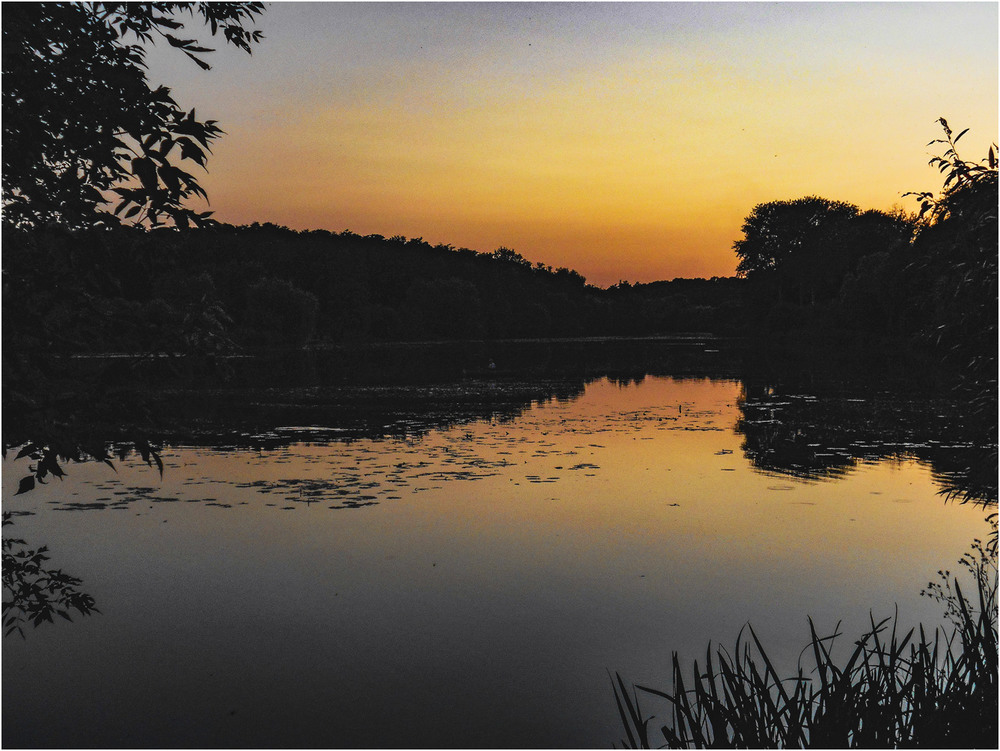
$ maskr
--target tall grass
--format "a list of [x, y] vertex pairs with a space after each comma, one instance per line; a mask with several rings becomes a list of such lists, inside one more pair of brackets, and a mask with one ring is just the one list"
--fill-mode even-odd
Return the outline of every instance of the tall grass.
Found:
[[820, 637], [809, 619], [810, 641], [799, 660], [795, 677], [781, 679], [752, 627], [740, 632], [732, 655], [723, 647], [707, 649], [703, 668], [695, 661], [692, 673], [685, 673], [675, 652], [672, 659], [672, 691], [636, 685], [630, 692], [618, 673], [613, 680], [615, 695], [625, 732], [624, 746], [632, 748], [651, 748], [656, 727], [655, 717], [644, 717], [639, 698], [641, 693], [667, 699], [670, 717], [658, 730], [668, 748], [883, 748], [896, 747], [997, 748], [997, 558], [984, 555], [973, 563], [978, 596], [967, 600], [958, 581], [943, 573], [948, 588], [938, 587], [938, 595], [949, 603], [955, 629], [948, 635], [940, 628], [929, 636], [922, 627], [899, 634], [897, 617], [876, 622], [854, 645], [848, 660], [839, 665], [832, 656], [833, 644], [840, 637], [839, 626], [832, 635]]

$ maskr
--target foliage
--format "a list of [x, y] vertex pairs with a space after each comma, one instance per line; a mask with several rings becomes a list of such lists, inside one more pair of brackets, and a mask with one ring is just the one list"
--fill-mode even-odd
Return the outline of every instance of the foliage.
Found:
[[[959, 564], [973, 578], [978, 590], [987, 593], [986, 607], [992, 611], [996, 611], [996, 587], [990, 584], [997, 579], [997, 516], [994, 512], [988, 518], [992, 528], [992, 536], [985, 545], [981, 540], [976, 539], [968, 552], [959, 559]], [[952, 576], [949, 570], [938, 571], [939, 581], [929, 583], [922, 593], [944, 605], [946, 618], [957, 628], [961, 628], [963, 624], [962, 606], [959, 594], [952, 586]]]
[[856, 217], [859, 213], [858, 206], [843, 202], [833, 201], [815, 196], [810, 196], [789, 201], [776, 201], [756, 205], [746, 219], [742, 227], [744, 238], [735, 242], [733, 248], [740, 260], [737, 269], [737, 275], [743, 277], [759, 272], [777, 270], [800, 254], [809, 252], [816, 239], [830, 232], [830, 227], [848, 218]]
[[[54, 222], [66, 227], [109, 226], [124, 220], [156, 226], [170, 222], [182, 227], [206, 222], [211, 212], [194, 212], [183, 205], [192, 196], [207, 197], [195, 177], [177, 164], [205, 166], [211, 142], [223, 132], [214, 121], [198, 119], [194, 110], [181, 109], [166, 86], [151, 87], [145, 75], [145, 44], [161, 40], [180, 50], [202, 68], [210, 67], [201, 57], [212, 50], [187, 37], [182, 19], [185, 14], [206, 23], [213, 37], [220, 32], [227, 42], [249, 53], [262, 34], [244, 27], [263, 11], [263, 3], [16, 3], [5, 7], [3, 21], [3, 220], [19, 227], [41, 227]], [[113, 213], [103, 210], [112, 200], [116, 202]]]
[[[183, 205], [192, 196], [206, 197], [196, 178], [177, 164], [205, 166], [210, 143], [222, 133], [216, 123], [180, 108], [165, 85], [152, 89], [145, 75], [145, 44], [162, 39], [207, 70], [202, 55], [212, 51], [184, 33], [183, 15], [200, 20], [229, 43], [249, 53], [262, 34], [244, 27], [263, 11], [263, 3], [20, 3], [4, 6], [2, 63], [4, 290], [4, 450], [27, 440], [17, 455], [34, 460], [14, 495], [26, 493], [53, 477], [63, 479], [65, 462], [97, 460], [111, 464], [116, 451], [121, 460], [134, 448], [146, 462], [163, 470], [161, 459], [145, 437], [115, 447], [102, 432], [101, 408], [106, 400], [116, 401], [99, 373], [93, 381], [62, 378], [59, 354], [96, 345], [104, 351], [138, 318], [162, 319], [154, 348], [214, 352], [226, 349], [228, 318], [212, 298], [211, 279], [202, 277], [202, 294], [189, 284], [178, 308], [153, 298], [138, 307], [128, 293], [130, 265], [115, 263], [115, 251], [134, 250], [146, 234], [135, 230], [123, 235], [105, 231], [126, 221], [147, 226], [205, 224], [211, 212], [196, 213]], [[3, 538], [4, 627], [5, 635], [59, 616], [70, 620], [69, 611], [96, 612], [93, 599], [78, 590], [79, 580], [45, 566], [46, 548], [28, 549], [22, 539]], [[88, 409], [76, 413], [65, 405], [89, 390]], [[148, 345], [148, 327], [128, 340]]]
[[[66, 474], [62, 466], [70, 462], [78, 463], [90, 461], [102, 461], [114, 470], [113, 460], [116, 455], [121, 462], [134, 451], [148, 466], [156, 466], [162, 478], [163, 464], [157, 448], [144, 438], [129, 441], [109, 443], [84, 437], [76, 431], [70, 431], [74, 436], [74, 440], [62, 444], [57, 436], [46, 440], [40, 438], [26, 443], [20, 447], [15, 459], [27, 457], [35, 462], [29, 466], [29, 474], [21, 478], [15, 496], [33, 490], [37, 485], [46, 483], [49, 476], [61, 480]], [[5, 443], [2, 456], [6, 458], [7, 448]], [[36, 426], [37, 431], [42, 434], [41, 426]]]
[[829, 315], [834, 300], [843, 293], [846, 282], [855, 288], [854, 280], [869, 256], [908, 245], [914, 230], [913, 220], [900, 210], [887, 213], [874, 210], [862, 211], [854, 205], [811, 196], [791, 201], [777, 201], [756, 206], [743, 225], [744, 237], [732, 246], [740, 259], [736, 275], [748, 279], [751, 310], [756, 310], [757, 325], [767, 331], [784, 333], [807, 324], [815, 329], [835, 327]]
[[[673, 688], [669, 691], [639, 686], [638, 691], [667, 700], [671, 719], [659, 729], [669, 748], [755, 748], [804, 747], [826, 748], [959, 747], [995, 747], [997, 742], [997, 681], [996, 560], [974, 569], [978, 599], [975, 604], [966, 599], [957, 580], [945, 597], [958, 624], [948, 638], [937, 629], [930, 639], [921, 625], [917, 639], [912, 628], [904, 635], [897, 634], [898, 620], [871, 621], [871, 629], [857, 641], [846, 663], [837, 663], [832, 650], [839, 633], [820, 638], [811, 619], [808, 652], [813, 668], [806, 672], [800, 660], [796, 676], [782, 680], [752, 627], [748, 627], [750, 641], [738, 637], [733, 655], [720, 646], [714, 657], [709, 646], [703, 671], [695, 661], [689, 684], [676, 653], [672, 657]], [[630, 694], [620, 676], [616, 676], [615, 693], [628, 747], [651, 748], [651, 717], [644, 717], [635, 688]]]
[[[40, 230], [17, 230], [6, 224], [3, 228], [4, 263], [3, 278], [4, 348], [8, 353], [35, 353], [40, 366], [50, 352], [126, 352], [138, 356], [156, 356], [165, 352], [225, 355], [234, 348], [227, 335], [232, 323], [219, 301], [212, 278], [207, 273], [176, 268], [168, 250], [171, 232], [148, 233], [136, 228], [85, 231], [51, 227]], [[5, 359], [5, 375], [11, 364]]]
[[944, 118], [939, 118], [946, 137], [930, 142], [947, 146], [943, 155], [933, 157], [930, 161], [945, 177], [942, 191], [937, 197], [928, 192], [911, 194], [919, 199], [924, 223], [914, 242], [914, 258], [906, 273], [925, 283], [923, 299], [927, 313], [920, 334], [959, 363], [973, 382], [992, 385], [993, 398], [983, 405], [984, 410], [995, 410], [997, 343], [997, 296], [998, 194], [996, 145], [991, 146], [986, 157], [979, 163], [964, 160], [958, 153], [957, 144], [968, 128], [955, 136]]
[[961, 159], [957, 149], [957, 143], [970, 129], [964, 129], [956, 137], [944, 117], [937, 119], [945, 133], [945, 138], [932, 140], [928, 145], [940, 144], [948, 147], [942, 155], [933, 156], [929, 162], [930, 166], [936, 167], [945, 178], [940, 196], [936, 196], [931, 192], [907, 193], [903, 195], [916, 197], [921, 203], [920, 218], [928, 217], [932, 224], [956, 217], [965, 217], [974, 232], [996, 221], [997, 206], [995, 202], [989, 202], [988, 187], [997, 185], [997, 145], [993, 143], [984, 159], [977, 163]]
[[530, 268], [531, 264], [529, 260], [525, 259], [521, 254], [504, 246], [502, 246], [493, 251], [492, 256], [498, 261], [526, 268]]
[[[315, 328], [308, 340], [319, 345], [351, 341], [393, 341], [600, 336], [641, 336], [690, 331], [722, 333], [739, 325], [744, 279], [682, 279], [603, 290], [587, 284], [582, 276], [565, 268], [533, 267], [487, 253], [411, 240], [318, 231], [299, 232], [273, 225], [232, 226], [219, 224], [212, 227], [144, 232], [138, 229], [21, 231], [4, 227], [4, 331], [6, 352], [130, 353], [152, 356], [210, 351], [221, 357], [241, 346], [298, 347], [307, 337], [278, 335], [265, 301], [253, 290], [264, 291], [277, 279], [316, 298]], [[34, 380], [12, 374], [11, 384]], [[172, 357], [164, 364], [179, 365], [181, 361]], [[4, 364], [11, 371], [18, 357]]]
[[[44, 564], [49, 558], [46, 545], [31, 550], [23, 539], [4, 536], [2, 543], [3, 559], [3, 625], [5, 638], [16, 631], [24, 638], [24, 625], [29, 622], [35, 627], [46, 621], [53, 622], [54, 614], [71, 622], [70, 609], [86, 616], [98, 612], [94, 598], [78, 589], [82, 581], [58, 569], [46, 568]], [[156, 465], [162, 477], [163, 463], [156, 448], [143, 438], [110, 444], [102, 438], [88, 437], [74, 426], [67, 427], [35, 422], [29, 425], [37, 439], [21, 446], [15, 458], [30, 457], [29, 473], [20, 479], [15, 496], [29, 492], [52, 479], [62, 480], [67, 474], [63, 466], [71, 462], [102, 461], [115, 470], [113, 459], [124, 461], [133, 451], [151, 466]], [[6, 422], [3, 455], [6, 460], [8, 443], [13, 438]], [[3, 512], [3, 527], [12, 524], [10, 512]], [[102, 428], [91, 425], [91, 434], [103, 434]]]
[[962, 159], [957, 146], [965, 131], [955, 135], [945, 119], [939, 120], [945, 136], [930, 143], [944, 150], [929, 161], [943, 176], [942, 192], [905, 193], [920, 200], [920, 212], [911, 216], [902, 210], [858, 212], [855, 207], [813, 197], [758, 205], [744, 223], [745, 238], [733, 244], [739, 260], [738, 275], [747, 278], [746, 311], [747, 331], [792, 342], [840, 333], [852, 340], [891, 342], [918, 348], [962, 373], [969, 396], [982, 414], [996, 413], [997, 312], [997, 157], [995, 144], [980, 163]]
[[[4, 598], [2, 603], [4, 637], [16, 632], [25, 637], [23, 626], [29, 622], [35, 627], [44, 622], [53, 622], [54, 614], [72, 622], [71, 609], [85, 616], [99, 611], [92, 596], [79, 591], [80, 580], [57, 569], [45, 568], [44, 563], [49, 559], [47, 546], [42, 546], [34, 550], [28, 548], [25, 540], [4, 536], [2, 543], [3, 582]], [[3, 527], [12, 523], [9, 512], [3, 512]]]

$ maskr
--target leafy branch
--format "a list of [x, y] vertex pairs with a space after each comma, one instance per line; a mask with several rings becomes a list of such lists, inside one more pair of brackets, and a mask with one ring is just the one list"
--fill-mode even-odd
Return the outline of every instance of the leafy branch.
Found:
[[[146, 45], [162, 39], [206, 70], [210, 68], [202, 56], [214, 51], [184, 33], [183, 14], [202, 20], [213, 36], [221, 34], [226, 42], [248, 53], [262, 38], [261, 31], [247, 27], [263, 12], [263, 3], [24, 3], [5, 8], [3, 40], [4, 221], [20, 228], [39, 228], [53, 223], [74, 228], [132, 223], [151, 227], [205, 225], [213, 212], [196, 212], [184, 206], [191, 197], [208, 198], [195, 175], [179, 165], [194, 164], [204, 169], [212, 141], [224, 133], [214, 120], [199, 120], [194, 110], [181, 109], [166, 86], [151, 87], [146, 76]], [[104, 208], [113, 203], [111, 214]]]
[[[79, 590], [82, 581], [57, 569], [48, 568], [44, 565], [49, 559], [47, 546], [29, 549], [25, 540], [4, 536], [2, 543], [2, 574], [4, 598], [2, 604], [2, 624], [5, 637], [17, 632], [25, 639], [24, 626], [30, 623], [34, 628], [45, 622], [54, 622], [54, 615], [69, 621], [73, 621], [69, 611], [75, 611], [83, 616], [100, 612], [93, 597]], [[3, 527], [13, 523], [9, 512], [3, 512]]]

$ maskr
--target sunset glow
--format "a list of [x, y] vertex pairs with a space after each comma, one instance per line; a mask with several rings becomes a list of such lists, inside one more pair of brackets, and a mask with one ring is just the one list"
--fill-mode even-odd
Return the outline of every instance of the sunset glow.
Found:
[[151, 55], [151, 78], [171, 85], [180, 104], [219, 121], [228, 134], [219, 141], [204, 183], [218, 219], [237, 224], [268, 221], [294, 228], [401, 235], [488, 252], [504, 244], [534, 261], [577, 269], [594, 284], [733, 274], [737, 261], [731, 249], [745, 217], [756, 203], [815, 194], [868, 208], [917, 207], [905, 191], [937, 189], [941, 180], [927, 164], [940, 115], [970, 133], [962, 140], [965, 158], [980, 159], [997, 134], [997, 7], [995, 3], [781, 4], [677, 3], [466, 3], [274, 3], [260, 20], [266, 38], [252, 56], [220, 49], [206, 73], [164, 45]]

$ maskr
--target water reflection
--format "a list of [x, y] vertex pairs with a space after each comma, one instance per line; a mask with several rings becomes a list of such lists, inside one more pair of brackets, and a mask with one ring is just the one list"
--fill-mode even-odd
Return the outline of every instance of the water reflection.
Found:
[[[189, 391], [172, 394], [171, 418], [159, 435], [164, 445], [208, 447], [216, 451], [254, 450], [273, 468], [300, 458], [289, 448], [298, 445], [349, 445], [357, 441], [402, 440], [406, 460], [390, 465], [377, 461], [378, 449], [355, 448], [347, 465], [330, 467], [325, 477], [252, 477], [233, 484], [269, 497], [266, 505], [288, 510], [318, 503], [329, 509], [357, 509], [400, 498], [400, 493], [421, 492], [428, 483], [478, 480], [504, 473], [518, 459], [510, 449], [531, 444], [522, 431], [496, 431], [489, 442], [475, 432], [457, 432], [461, 426], [511, 426], [542, 405], [572, 405], [592, 386], [604, 380], [624, 394], [660, 377], [649, 366], [633, 372], [558, 378], [490, 378], [424, 385], [343, 385], [338, 387], [216, 392]], [[711, 411], [683, 399], [633, 410], [617, 404], [617, 414], [588, 415], [576, 424], [564, 414], [554, 423], [536, 426], [539, 435], [582, 432], [618, 423], [688, 431], [733, 431], [742, 438], [741, 452], [754, 469], [775, 475], [810, 481], [841, 479], [864, 464], [907, 457], [926, 462], [946, 496], [981, 503], [996, 503], [996, 444], [983, 440], [983, 430], [956, 418], [956, 404], [940, 397], [907, 398], [895, 393], [859, 393], [840, 383], [825, 394], [814, 381], [811, 394], [763, 380], [746, 379], [738, 382], [737, 417], [731, 424], [709, 419]], [[123, 511], [133, 506], [185, 502], [225, 508], [247, 505], [247, 501], [225, 502], [209, 494], [189, 499], [155, 486], [129, 486], [116, 476], [91, 484], [94, 492], [81, 499], [75, 491], [51, 502], [57, 511]], [[109, 442], [92, 452], [96, 459], [124, 461], [131, 450], [164, 469], [154, 448], [145, 441]], [[592, 477], [601, 469], [597, 463], [574, 461], [572, 450], [554, 476], [525, 476], [526, 483], [555, 483], [565, 471]], [[33, 445], [34, 474], [45, 471], [63, 478], [53, 450]], [[431, 455], [419, 441], [433, 431], [452, 432], [445, 446]], [[735, 383], [694, 375], [669, 378], [673, 384]], [[88, 456], [78, 451], [60, 454], [78, 463]], [[185, 478], [187, 489], [209, 481]], [[714, 456], [728, 456], [733, 450], [720, 447]], [[544, 442], [532, 456], [545, 456]]]
[[[686, 338], [635, 340], [488, 342], [361, 346], [230, 360], [230, 380], [209, 390], [153, 363], [100, 362], [98, 357], [65, 363], [67, 379], [84, 382], [99, 375], [101, 383], [119, 390], [141, 381], [149, 391], [142, 396], [143, 408], [152, 416], [143, 429], [135, 424], [135, 398], [95, 404], [86, 398], [63, 408], [86, 428], [85, 452], [100, 459], [113, 454], [99, 440], [131, 440], [139, 429], [165, 445], [193, 445], [268, 450], [304, 441], [317, 443], [366, 438], [417, 438], [432, 430], [480, 422], [515, 421], [534, 405], [578, 400], [589, 384], [605, 379], [624, 388], [642, 383], [648, 376], [681, 379], [741, 378], [737, 432], [745, 438], [742, 450], [754, 468], [801, 479], [835, 479], [863, 463], [908, 455], [929, 462], [942, 485], [953, 497], [996, 499], [996, 430], [963, 418], [960, 400], [942, 397], [941, 386], [891, 369], [891, 363], [873, 363], [824, 375], [782, 363], [763, 366], [733, 344]], [[4, 438], [8, 446], [36, 439], [40, 416], [5, 409]], [[72, 436], [59, 436], [68, 456], [78, 449]]]
[[[902, 601], [904, 611], [924, 620], [918, 590], [932, 571], [948, 563], [982, 527], [979, 509], [942, 506], [922, 463], [885, 457], [919, 456], [899, 441], [963, 448], [951, 434], [905, 426], [850, 447], [855, 428], [831, 426], [862, 395], [811, 393], [817, 402], [755, 391], [735, 380], [694, 375], [666, 378], [644, 369], [561, 377], [473, 378], [441, 384], [319, 386], [177, 397], [163, 452], [164, 477], [139, 459], [118, 464], [118, 473], [94, 463], [71, 466], [57, 493], [49, 485], [6, 501], [37, 513], [22, 518], [25, 538], [46, 540], [70, 570], [83, 574], [104, 614], [71, 628], [41, 630], [5, 653], [5, 709], [20, 720], [3, 728], [5, 745], [74, 740], [73, 722], [92, 729], [95, 743], [117, 739], [124, 745], [431, 746], [602, 746], [617, 738], [618, 722], [606, 690], [605, 666], [652, 683], [673, 650], [703, 651], [705, 638], [730, 639], [748, 618], [774, 641], [797, 645], [805, 612], [830, 621]], [[774, 417], [856, 461], [832, 482], [813, 482], [798, 460], [786, 462], [738, 426], [760, 419], [765, 400]], [[55, 722], [52, 700], [28, 673], [67, 670], [67, 687], [54, 698], [67, 720]], [[102, 699], [72, 691], [90, 671], [102, 687]], [[15, 489], [20, 465], [4, 473], [6, 490]]]
[[927, 462], [946, 496], [983, 504], [996, 503], [996, 443], [989, 438], [989, 429], [976, 420], [962, 419], [959, 402], [938, 397], [909, 398], [887, 393], [797, 393], [771, 384], [747, 382], [742, 385], [738, 402], [740, 416], [735, 430], [744, 437], [742, 448], [748, 461], [758, 470], [810, 480], [827, 480], [843, 477], [861, 464], [908, 457]]
[[[158, 431], [159, 445], [195, 445], [229, 449], [273, 450], [297, 443], [332, 443], [362, 439], [417, 439], [431, 431], [472, 424], [514, 422], [534, 406], [550, 403], [568, 404], [580, 398], [589, 385], [604, 379], [622, 389], [642, 384], [649, 374], [612, 374], [553, 380], [468, 380], [430, 386], [348, 386], [259, 393], [235, 390], [224, 394], [191, 392], [173, 395], [169, 415]], [[845, 476], [861, 464], [909, 456], [928, 462], [945, 492], [965, 500], [996, 500], [996, 445], [979, 424], [960, 418], [959, 403], [942, 397], [911, 399], [892, 393], [875, 394], [853, 390], [803, 393], [760, 382], [743, 381], [737, 401], [740, 413], [733, 429], [744, 438], [741, 449], [752, 466], [766, 472], [809, 480], [827, 480]], [[98, 451], [98, 459], [123, 453], [120, 442]], [[701, 376], [673, 377], [677, 381], [701, 381]]]
[[[287, 384], [268, 385], [262, 371], [223, 390], [175, 389], [164, 393], [156, 425], [164, 473], [138, 459], [116, 459], [117, 472], [93, 462], [68, 466], [57, 493], [50, 484], [13, 498], [24, 461], [5, 464], [6, 507], [36, 513], [19, 518], [18, 535], [50, 544], [57, 563], [82, 576], [104, 614], [69, 628], [43, 628], [5, 650], [6, 713], [19, 721], [4, 724], [4, 744], [78, 745], [81, 726], [98, 745], [231, 746], [603, 746], [618, 738], [618, 720], [606, 691], [606, 666], [650, 684], [661, 678], [671, 650], [699, 654], [708, 639], [730, 640], [748, 619], [772, 642], [798, 649], [805, 613], [828, 625], [897, 602], [912, 620], [930, 623], [939, 608], [918, 593], [935, 569], [948, 565], [983, 528], [980, 509], [943, 506], [934, 490], [956, 487], [982, 498], [979, 439], [947, 400], [815, 382], [804, 386], [698, 368], [694, 355], [627, 367], [587, 355], [555, 348], [533, 372], [513, 374], [503, 351], [491, 351], [498, 372], [414, 383], [347, 382], [326, 362], [286, 370]], [[66, 687], [42, 686], [33, 675], [66, 674]], [[101, 700], [73, 687], [97, 679]]]

